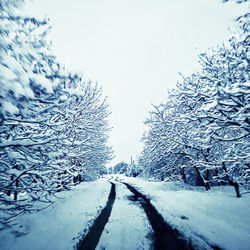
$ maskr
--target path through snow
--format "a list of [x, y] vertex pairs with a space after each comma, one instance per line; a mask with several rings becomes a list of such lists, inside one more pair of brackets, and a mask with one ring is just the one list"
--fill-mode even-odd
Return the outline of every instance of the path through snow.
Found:
[[230, 250], [250, 250], [250, 194], [243, 195], [240, 199], [235, 197], [235, 193], [233, 188], [229, 186], [212, 187], [211, 191], [205, 191], [203, 187], [194, 187], [183, 184], [183, 183], [148, 181], [138, 178], [133, 178], [120, 175], [119, 178], [123, 181], [132, 185], [138, 190], [149, 197], [151, 202], [167, 223], [173, 228], [177, 229], [187, 239], [191, 241], [193, 246], [197, 249], [207, 249], [220, 248]]
[[131, 200], [132, 193], [121, 183], [115, 182], [116, 186], [116, 198], [111, 214], [102, 234], [99, 242], [96, 249], [101, 250], [105, 249], [108, 250], [133, 250], [142, 249], [147, 250], [152, 249], [152, 242], [153, 232], [151, 227], [143, 210], [140, 208], [139, 203], [132, 201]]
[[[214, 249], [217, 244], [221, 249], [234, 250], [250, 250], [250, 218], [249, 214], [250, 200], [250, 194], [237, 199], [231, 187], [213, 187], [213, 191], [205, 192], [201, 187], [192, 187], [179, 183], [149, 182], [141, 179], [118, 176], [121, 181], [128, 183], [142, 194], [133, 193], [123, 184], [117, 180], [117, 175], [111, 180], [116, 186], [116, 198], [110, 193], [110, 185], [108, 177], [92, 182], [80, 184], [69, 191], [59, 193], [58, 195], [65, 198], [57, 200], [51, 207], [38, 213], [29, 215], [23, 215], [19, 217], [19, 227], [30, 228], [30, 233], [21, 237], [12, 232], [7, 230], [0, 232], [0, 250], [70, 250], [91, 231], [92, 226], [107, 204], [109, 196], [113, 203], [108, 210], [108, 219], [103, 222], [96, 244], [96, 250], [132, 250], [143, 249], [147, 250], [157, 248], [157, 234], [148, 219], [150, 215], [144, 212], [143, 205], [148, 206], [148, 200], [154, 206], [171, 228], [176, 229], [195, 249]], [[191, 246], [187, 244], [185, 248]]]
[[77, 244], [77, 249], [80, 250], [86, 250], [86, 249], [90, 250], [95, 249], [98, 243], [102, 233], [111, 213], [112, 209], [115, 199], [116, 195], [115, 184], [111, 182], [111, 188], [107, 203], [105, 207], [104, 207], [99, 215], [95, 220], [93, 224], [89, 230], [86, 236], [83, 237]]

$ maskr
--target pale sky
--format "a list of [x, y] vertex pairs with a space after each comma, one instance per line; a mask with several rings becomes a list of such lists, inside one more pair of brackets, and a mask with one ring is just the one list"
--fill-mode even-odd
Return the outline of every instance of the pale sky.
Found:
[[222, 4], [220, 0], [35, 0], [34, 3], [29, 3], [25, 11], [32, 15], [49, 17], [53, 28], [51, 34], [53, 45], [53, 52], [64, 65], [70, 70], [85, 72], [86, 77], [99, 82], [103, 86], [104, 94], [108, 96], [108, 100], [112, 114], [110, 118], [110, 124], [113, 128], [111, 133], [110, 143], [114, 149], [116, 157], [109, 165], [113, 165], [121, 161], [129, 162], [131, 156], [135, 159], [142, 149], [141, 137], [146, 129], [143, 122], [152, 108], [151, 104], [160, 104], [166, 97], [167, 90], [174, 87], [179, 77], [178, 73], [189, 74], [197, 67], [197, 55], [209, 47], [215, 46], [227, 38], [230, 34], [229, 27], [233, 27], [233, 19], [244, 12], [247, 5], [237, 5], [233, 3]]

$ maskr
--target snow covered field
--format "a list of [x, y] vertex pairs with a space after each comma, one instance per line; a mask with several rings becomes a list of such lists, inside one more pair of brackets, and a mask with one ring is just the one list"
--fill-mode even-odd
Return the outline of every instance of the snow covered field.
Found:
[[233, 187], [212, 187], [211, 191], [206, 192], [203, 187], [192, 187], [182, 184], [158, 182], [150, 182], [135, 178], [120, 176], [119, 179], [131, 184], [143, 193], [150, 197], [151, 202], [162, 215], [167, 223], [176, 228], [200, 248], [210, 249], [206, 243], [212, 245], [216, 245], [224, 249], [236, 250], [250, 250], [250, 194], [245, 194], [240, 198], [236, 198]]
[[64, 199], [58, 199], [55, 204], [54, 204], [47, 209], [35, 214], [19, 216], [20, 225], [30, 228], [30, 233], [21, 237], [15, 237], [15, 235], [9, 231], [0, 232], [0, 250], [68, 250], [74, 247], [83, 233], [84, 229], [88, 229], [91, 224], [100, 211], [105, 205], [107, 201], [110, 188], [110, 183], [105, 180], [107, 179], [99, 179], [98, 181], [92, 182], [85, 182], [75, 187], [70, 191], [62, 192], [58, 194], [60, 197], [64, 197]]

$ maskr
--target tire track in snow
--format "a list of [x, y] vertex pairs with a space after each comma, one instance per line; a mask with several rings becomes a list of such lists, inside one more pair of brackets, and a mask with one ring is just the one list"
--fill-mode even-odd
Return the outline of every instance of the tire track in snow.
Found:
[[192, 247], [187, 245], [184, 240], [180, 239], [179, 236], [180, 236], [177, 230], [172, 229], [169, 225], [166, 224], [163, 218], [158, 212], [155, 208], [150, 202], [150, 201], [146, 196], [142, 194], [129, 184], [122, 182], [134, 195], [135, 200], [139, 201], [146, 214], [151, 225], [154, 231], [155, 237], [155, 246], [154, 244], [155, 249], [174, 250], [193, 249]]
[[143, 209], [135, 203], [132, 197], [133, 195], [129, 189], [120, 182], [116, 183], [116, 197], [115, 202], [113, 206], [111, 214], [98, 243], [96, 250], [152, 250], [153, 248], [152, 240], [154, 237], [152, 228]]
[[77, 243], [76, 248], [78, 250], [90, 250], [95, 249], [98, 243], [105, 226], [108, 221], [115, 200], [116, 194], [115, 184], [111, 182], [111, 188], [106, 206], [103, 208], [100, 214], [96, 219], [93, 224], [86, 236]]
[[[181, 250], [186, 249], [191, 250], [196, 249], [191, 242], [184, 239], [177, 229], [174, 229], [167, 224], [162, 216], [151, 203], [149, 198], [144, 195], [138, 191], [132, 186], [124, 182], [122, 182], [134, 195], [135, 201], [139, 201], [146, 214], [151, 225], [154, 231], [155, 237], [155, 243], [154, 248], [157, 250]], [[202, 238], [207, 245], [213, 249], [220, 250], [219, 246], [209, 244], [206, 240]]]

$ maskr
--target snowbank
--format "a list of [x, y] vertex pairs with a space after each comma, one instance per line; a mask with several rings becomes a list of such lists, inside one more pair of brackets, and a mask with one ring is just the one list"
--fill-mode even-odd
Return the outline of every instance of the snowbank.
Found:
[[9, 231], [4, 231], [0, 232], [0, 250], [58, 250], [68, 250], [74, 247], [84, 232], [84, 230], [88, 230], [89, 227], [102, 208], [106, 205], [110, 188], [110, 184], [104, 179], [93, 182], [81, 183], [70, 191], [62, 192], [57, 194], [63, 199], [58, 199], [55, 204], [54, 204], [47, 209], [37, 213], [20, 216], [19, 221], [19, 225], [31, 231], [27, 235], [20, 237]]

